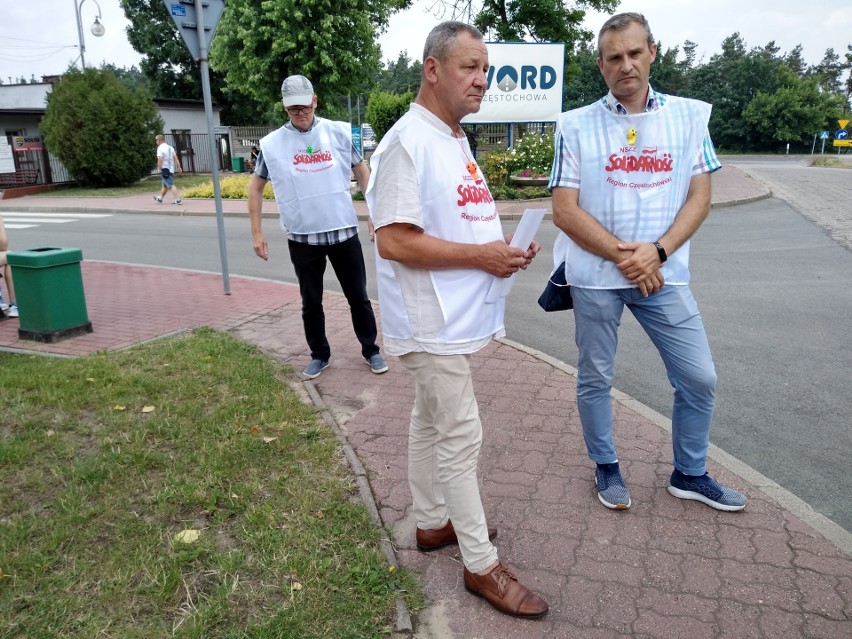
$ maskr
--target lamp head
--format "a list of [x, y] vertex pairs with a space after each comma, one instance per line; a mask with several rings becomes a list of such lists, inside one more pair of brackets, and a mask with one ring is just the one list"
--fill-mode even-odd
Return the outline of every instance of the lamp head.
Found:
[[105, 29], [96, 16], [94, 24], [91, 27], [91, 32], [94, 36], [99, 37], [103, 36], [105, 32]]

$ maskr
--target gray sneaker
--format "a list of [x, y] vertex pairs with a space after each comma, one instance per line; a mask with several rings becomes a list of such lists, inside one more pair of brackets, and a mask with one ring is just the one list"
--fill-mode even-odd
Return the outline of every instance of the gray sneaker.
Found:
[[632, 505], [630, 493], [624, 482], [617, 462], [612, 464], [599, 464], [596, 469], [595, 476], [595, 481], [598, 497], [601, 503], [608, 508], [619, 510], [627, 509]]
[[309, 379], [313, 379], [319, 376], [323, 370], [329, 366], [329, 360], [313, 359], [307, 367], [303, 371], [303, 375]]
[[388, 369], [388, 365], [386, 361], [382, 358], [380, 354], [376, 353], [366, 360], [367, 364], [370, 366], [371, 370], [374, 374], [380, 374], [386, 372]]

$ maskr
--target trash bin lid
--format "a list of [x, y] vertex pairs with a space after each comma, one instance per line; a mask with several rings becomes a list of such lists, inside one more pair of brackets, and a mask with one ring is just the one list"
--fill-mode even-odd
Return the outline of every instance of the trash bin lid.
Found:
[[82, 251], [78, 248], [44, 247], [41, 247], [20, 251], [6, 253], [8, 262], [11, 266], [15, 266], [31, 268], [42, 268], [63, 265], [73, 263], [78, 263], [82, 261]]

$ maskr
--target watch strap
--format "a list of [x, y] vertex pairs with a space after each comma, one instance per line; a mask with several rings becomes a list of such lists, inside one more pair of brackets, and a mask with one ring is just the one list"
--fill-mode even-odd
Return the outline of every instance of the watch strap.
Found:
[[668, 258], [667, 254], [663, 246], [658, 241], [653, 243], [658, 252], [658, 254], [661, 264], [666, 262]]

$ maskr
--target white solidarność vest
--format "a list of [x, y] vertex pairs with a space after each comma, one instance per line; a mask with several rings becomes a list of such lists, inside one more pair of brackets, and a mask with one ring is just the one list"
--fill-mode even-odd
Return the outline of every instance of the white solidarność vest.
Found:
[[[412, 158], [417, 174], [425, 234], [454, 242], [480, 244], [504, 239], [496, 206], [481, 173], [474, 180], [467, 168], [468, 159], [472, 154], [466, 139], [457, 139], [426, 124], [410, 111], [401, 118], [387, 134], [370, 160], [374, 174], [380, 170], [383, 149], [397, 137]], [[431, 269], [430, 275], [444, 318], [444, 326], [437, 336], [437, 341], [445, 344], [462, 343], [488, 338], [503, 329], [505, 298], [491, 304], [484, 301], [494, 276], [478, 269]], [[394, 276], [393, 266], [402, 269], [410, 268], [398, 263], [393, 264], [377, 256], [377, 277], [383, 334], [394, 339], [419, 339], [413, 333], [400, 287]]]
[[349, 124], [321, 119], [309, 132], [301, 133], [282, 127], [261, 139], [260, 144], [279, 210], [281, 228], [286, 232], [297, 234], [317, 233], [357, 226], [357, 218], [352, 202], [350, 190], [351, 150], [351, 129]]
[[[711, 111], [711, 105], [700, 101], [669, 96], [664, 105], [656, 111], [624, 115], [615, 114], [599, 102], [561, 114], [558, 122], [567, 151], [579, 161], [581, 181], [578, 204], [611, 233], [625, 242], [655, 242], [668, 230], [686, 200], [694, 166], [701, 150]], [[554, 263], [566, 262], [567, 282], [577, 287], [609, 289], [633, 287], [613, 262], [583, 249], [562, 232], [554, 245]], [[670, 256], [661, 269], [667, 284], [680, 285], [689, 283], [689, 241]]]

